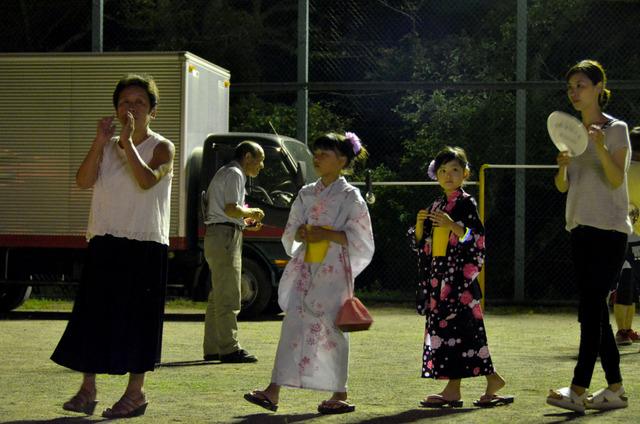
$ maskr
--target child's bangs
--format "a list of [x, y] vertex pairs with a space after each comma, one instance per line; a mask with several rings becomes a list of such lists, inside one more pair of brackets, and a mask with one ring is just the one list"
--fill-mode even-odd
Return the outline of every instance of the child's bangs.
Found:
[[321, 150], [338, 151], [337, 143], [338, 141], [337, 139], [325, 135], [316, 139], [313, 144], [312, 150]]

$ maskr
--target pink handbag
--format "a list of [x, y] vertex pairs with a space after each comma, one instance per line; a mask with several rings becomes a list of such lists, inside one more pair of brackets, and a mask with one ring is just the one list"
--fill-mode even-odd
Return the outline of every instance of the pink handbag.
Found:
[[367, 309], [357, 297], [353, 296], [345, 301], [338, 313], [335, 323], [337, 327], [344, 332], [362, 331], [367, 330], [371, 327], [373, 320]]
[[[350, 264], [347, 268], [347, 275], [350, 292], [350, 297], [344, 302], [339, 311], [335, 323], [336, 325], [341, 331], [346, 332], [362, 331], [367, 330], [371, 327], [373, 320], [367, 309], [357, 297], [355, 297], [353, 292], [354, 280], [351, 273]], [[348, 251], [345, 256], [348, 258]]]

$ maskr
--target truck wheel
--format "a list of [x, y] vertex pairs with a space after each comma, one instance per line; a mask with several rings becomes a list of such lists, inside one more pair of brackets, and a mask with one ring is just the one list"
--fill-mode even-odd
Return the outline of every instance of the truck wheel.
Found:
[[16, 308], [23, 304], [30, 296], [32, 290], [32, 286], [6, 286], [4, 287], [0, 287], [0, 312], [7, 312]]
[[243, 257], [242, 268], [241, 290], [242, 308], [240, 315], [243, 318], [256, 318], [267, 308], [270, 302], [272, 294], [272, 287], [271, 282], [264, 270], [258, 263], [251, 259]]
[[192, 288], [189, 292], [189, 295], [193, 301], [207, 301], [208, 299], [209, 292], [211, 288], [210, 270], [206, 262], [205, 262], [196, 268], [194, 280], [195, 282]]
[[[249, 258], [243, 257], [242, 262], [241, 293], [241, 308], [240, 317], [247, 319], [256, 318], [269, 307], [273, 290], [270, 280], [261, 266], [255, 261]], [[211, 287], [210, 278], [210, 271], [205, 262], [199, 269], [196, 274], [197, 286], [192, 295], [194, 300], [207, 300], [209, 291]]]

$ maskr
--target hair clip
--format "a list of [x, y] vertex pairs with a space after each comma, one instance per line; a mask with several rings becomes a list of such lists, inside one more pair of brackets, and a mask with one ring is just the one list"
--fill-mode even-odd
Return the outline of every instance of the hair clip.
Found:
[[353, 151], [355, 155], [358, 155], [362, 147], [360, 138], [355, 133], [351, 132], [345, 132], [344, 137], [349, 141], [352, 146]]
[[437, 176], [435, 166], [435, 160], [432, 160], [429, 165], [427, 172], [427, 175], [433, 180], [437, 180]]

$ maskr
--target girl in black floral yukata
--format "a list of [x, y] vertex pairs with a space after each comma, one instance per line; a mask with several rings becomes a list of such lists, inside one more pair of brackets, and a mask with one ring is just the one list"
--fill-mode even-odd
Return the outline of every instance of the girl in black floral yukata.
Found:
[[505, 381], [494, 369], [488, 347], [481, 306], [481, 291], [477, 278], [484, 260], [484, 229], [477, 212], [476, 201], [460, 187], [470, 174], [469, 166], [464, 150], [457, 147], [447, 147], [440, 151], [430, 165], [428, 173], [431, 178], [437, 181], [444, 191], [444, 195], [435, 200], [427, 209], [420, 210], [417, 215], [416, 226], [410, 229], [409, 233], [412, 244], [418, 254], [419, 278], [417, 293], [417, 311], [427, 317], [422, 370], [422, 377], [449, 381], [440, 393], [427, 396], [420, 404], [425, 407], [461, 407], [461, 379], [483, 375], [488, 379], [485, 393], [473, 404], [482, 407], [489, 407], [513, 402], [513, 396], [500, 396], [495, 393], [505, 386]]

